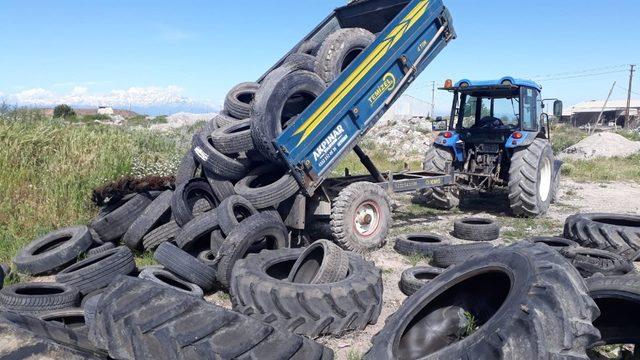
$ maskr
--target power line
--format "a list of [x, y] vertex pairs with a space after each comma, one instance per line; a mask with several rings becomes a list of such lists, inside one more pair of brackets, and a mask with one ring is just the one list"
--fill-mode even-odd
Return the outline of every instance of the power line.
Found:
[[627, 70], [619, 70], [615, 71], [612, 71], [604, 72], [589, 74], [578, 75], [568, 76], [559, 77], [545, 78], [534, 78], [534, 80], [544, 82], [560, 80], [572, 79], [581, 78], [585, 78], [589, 77], [605, 75], [610, 74], [627, 72]]
[[594, 72], [600, 72], [604, 70], [616, 69], [625, 67], [629, 66], [626, 63], [621, 65], [607, 66], [588, 69], [580, 70], [565, 72], [556, 73], [541, 75], [529, 76], [532, 78], [550, 78], [554, 77], [571, 75], [587, 73]]
[[[628, 88], [618, 85], [616, 85], [616, 87], [627, 92], [629, 91]], [[640, 95], [640, 93], [633, 91], [630, 92], [636, 95]]]

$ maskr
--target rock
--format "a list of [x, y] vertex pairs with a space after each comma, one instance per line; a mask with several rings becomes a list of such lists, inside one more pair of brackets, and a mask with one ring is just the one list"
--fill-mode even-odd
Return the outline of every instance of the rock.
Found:
[[606, 132], [593, 134], [574, 145], [564, 150], [558, 157], [563, 160], [588, 160], [599, 157], [603, 158], [620, 157], [625, 157], [640, 153], [640, 142], [629, 140], [622, 136], [614, 133]]

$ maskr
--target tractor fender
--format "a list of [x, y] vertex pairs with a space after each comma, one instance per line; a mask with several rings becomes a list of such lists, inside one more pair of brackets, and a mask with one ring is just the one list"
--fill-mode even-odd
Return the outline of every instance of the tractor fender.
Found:
[[536, 138], [537, 138], [538, 132], [530, 131], [518, 131], [517, 133], [522, 134], [522, 137], [518, 139], [514, 137], [515, 132], [509, 137], [505, 143], [505, 148], [513, 149], [521, 147], [525, 147], [531, 145]]
[[455, 156], [457, 161], [461, 162], [464, 161], [464, 154], [462, 141], [460, 139], [460, 135], [455, 131], [446, 131], [438, 134], [438, 135], [434, 141], [434, 144], [443, 147], [450, 148], [453, 152]]

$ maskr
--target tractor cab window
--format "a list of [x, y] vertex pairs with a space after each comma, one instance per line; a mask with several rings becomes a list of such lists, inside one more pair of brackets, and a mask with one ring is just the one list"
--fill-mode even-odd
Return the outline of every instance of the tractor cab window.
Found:
[[522, 129], [528, 131], [538, 131], [538, 119], [536, 114], [538, 106], [538, 96], [537, 92], [530, 88], [523, 88], [522, 95], [523, 102], [522, 113]]
[[462, 97], [462, 102], [463, 106], [461, 120], [461, 127], [465, 129], [486, 128], [500, 128], [505, 129], [517, 128], [519, 121], [518, 114], [519, 116], [520, 103], [518, 94], [510, 94], [505, 97], [489, 97], [466, 95]]

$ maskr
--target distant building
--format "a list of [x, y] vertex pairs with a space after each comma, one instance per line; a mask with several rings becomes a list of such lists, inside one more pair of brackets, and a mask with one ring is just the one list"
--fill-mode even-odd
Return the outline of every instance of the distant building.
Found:
[[97, 114], [102, 115], [113, 115], [114, 113], [114, 111], [112, 107], [103, 106], [99, 106], [97, 110]]
[[636, 128], [640, 126], [640, 99], [631, 100], [630, 115], [629, 123], [625, 124], [625, 113], [627, 104], [627, 100], [609, 100], [603, 110], [605, 100], [595, 100], [579, 103], [564, 110], [562, 118], [563, 122], [569, 123], [576, 127], [585, 126], [589, 124], [594, 126], [602, 110], [603, 112], [601, 123], [605, 125], [612, 123], [624, 128]]

